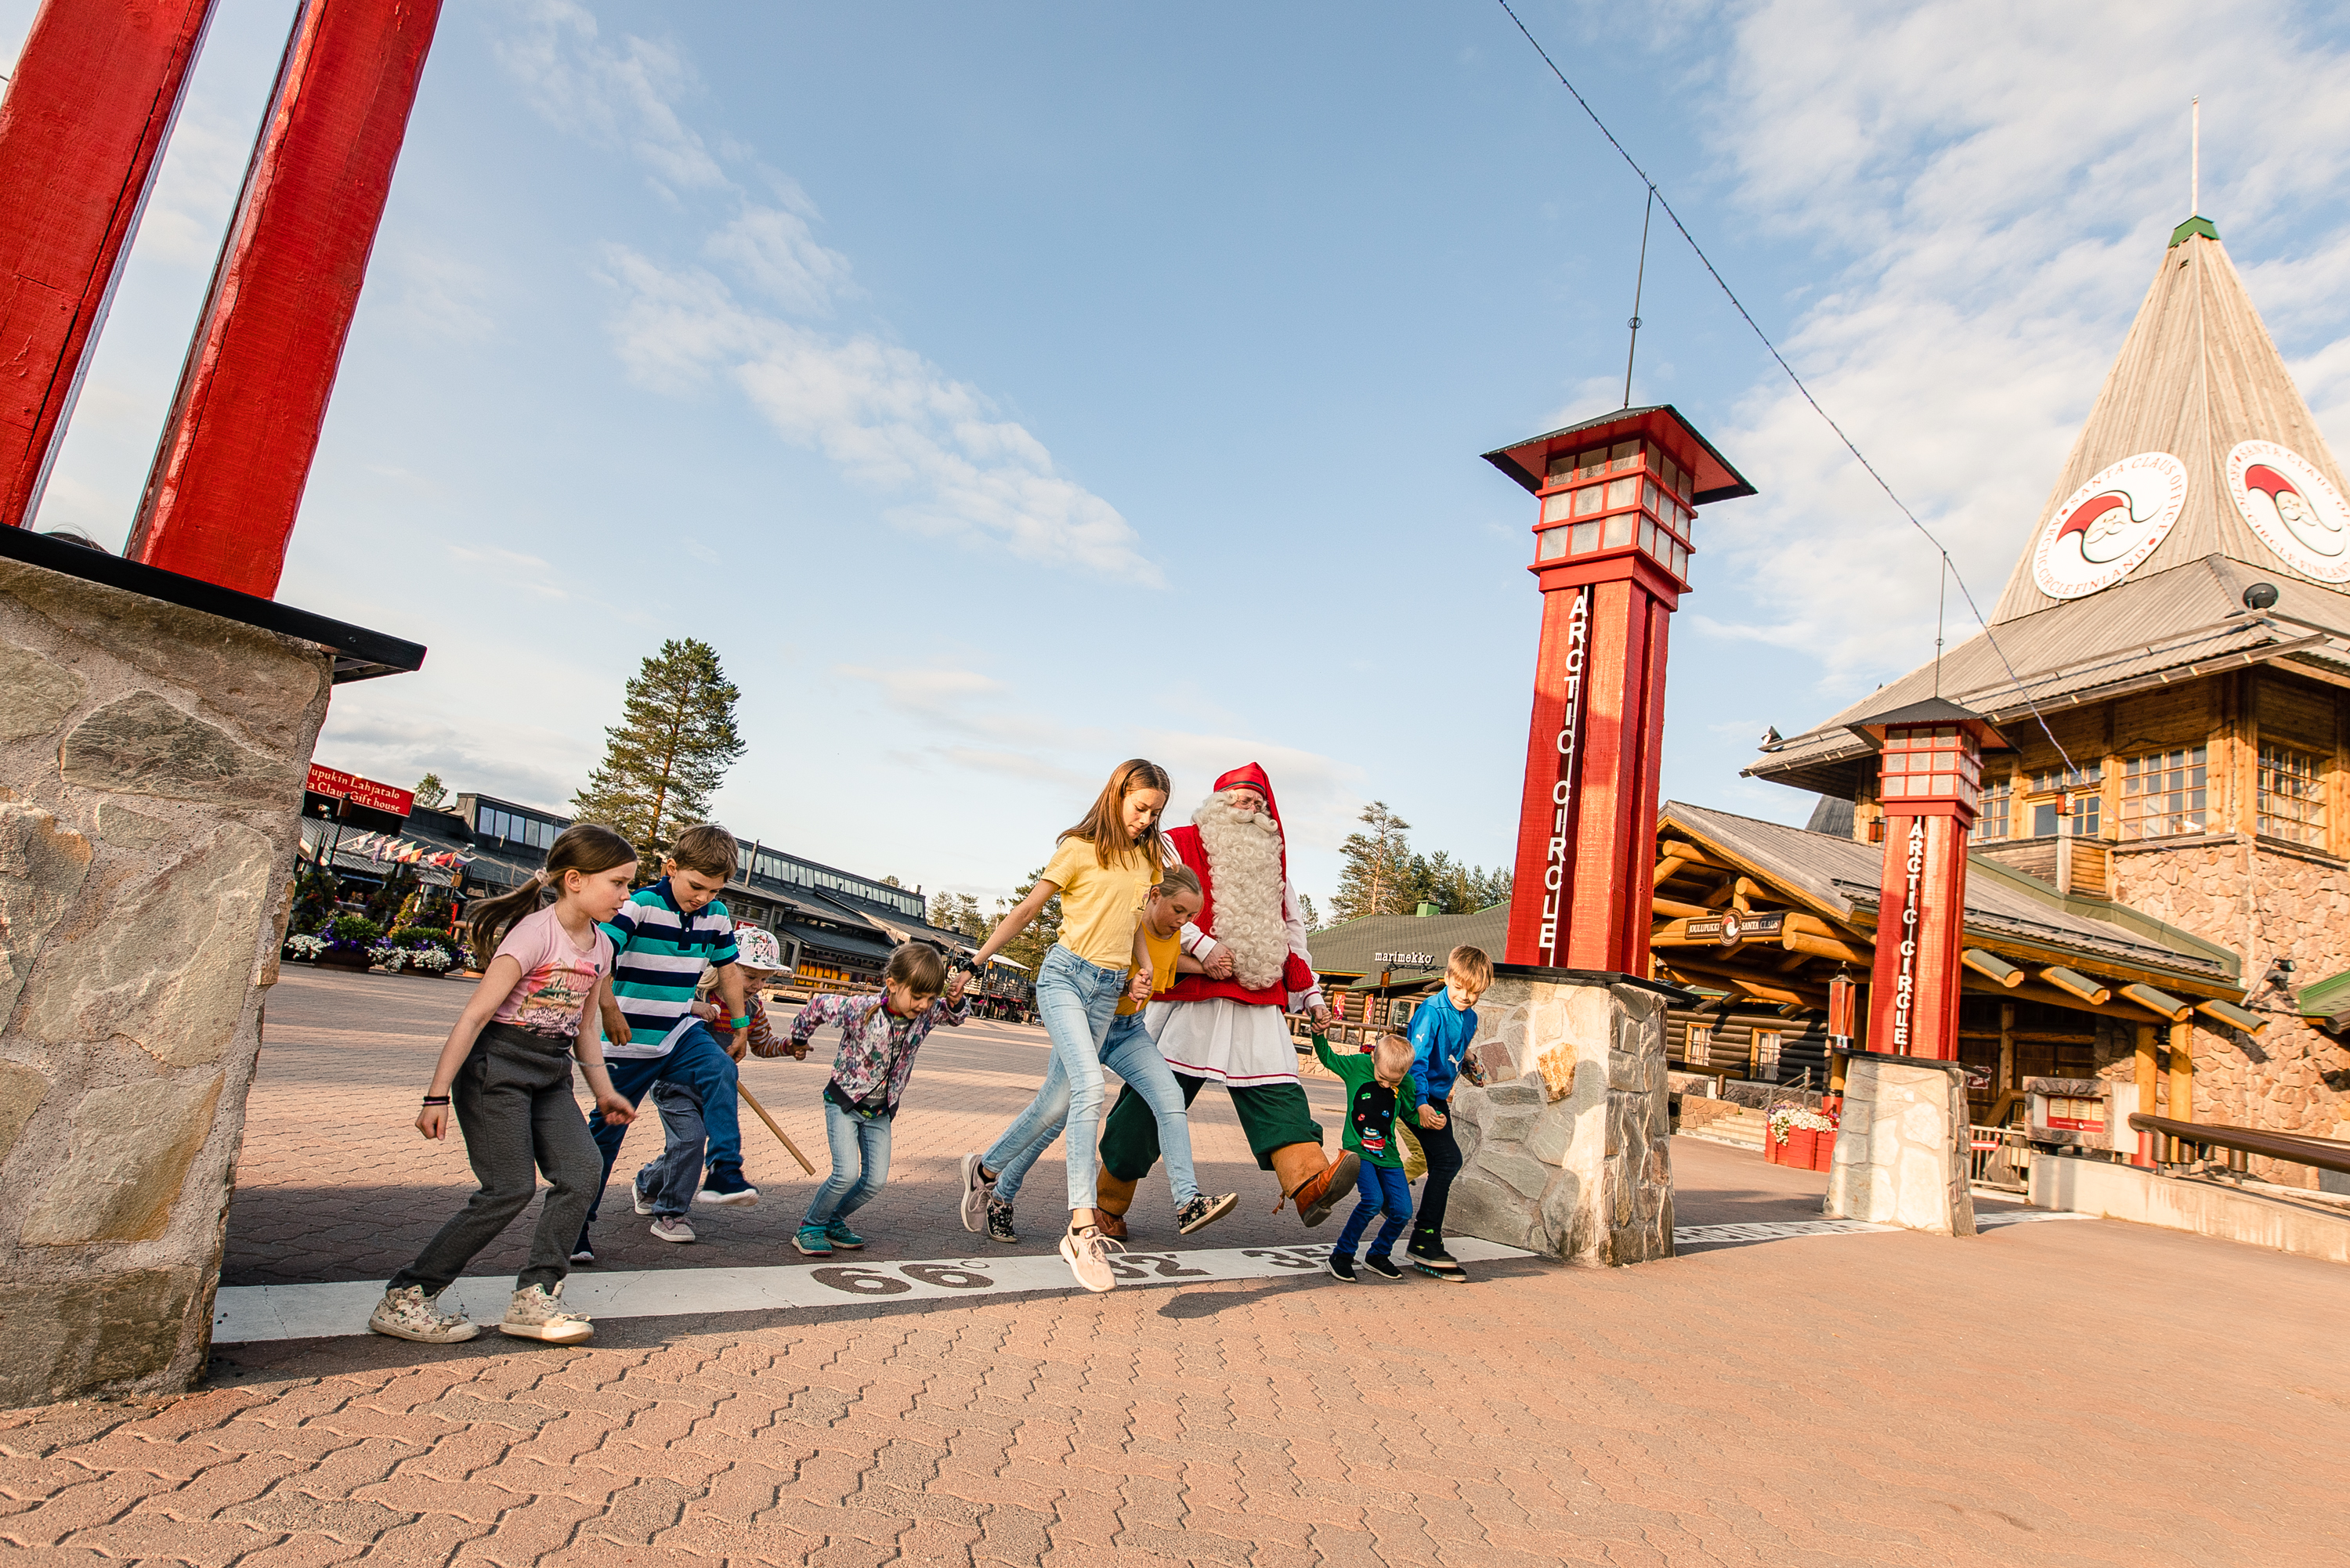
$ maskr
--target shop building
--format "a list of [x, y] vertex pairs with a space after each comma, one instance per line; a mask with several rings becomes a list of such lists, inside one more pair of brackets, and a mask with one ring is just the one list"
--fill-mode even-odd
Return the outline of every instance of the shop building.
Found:
[[[1969, 877], [1967, 942], [2022, 977], [1971, 969], [1962, 1024], [1987, 1062], [1993, 1008], [2015, 1017], [1996, 1092], [2014, 1094], [2030, 1064], [2131, 1085], [2139, 1108], [2178, 1118], [2325, 1137], [2350, 1137], [2350, 1048], [2303, 1017], [2296, 992], [2350, 966], [2350, 489], [2211, 225], [2198, 216], [2177, 228], [2127, 338], [2019, 557], [1990, 623], [1997, 642], [1981, 635], [1768, 751], [1746, 773], [1827, 797], [1814, 821], [1865, 846], [1880, 843], [1886, 806], [1878, 753], [1856, 726], [1871, 715], [1939, 697], [1990, 722], [2010, 748], [1985, 752]], [[1843, 883], [1874, 888], [1878, 848], [1848, 857], [1820, 844], [1783, 847], [1783, 870], [1810, 854], [1835, 886], [1802, 909], [1856, 951], [1872, 927], [1865, 898]], [[1820, 968], [1792, 951], [1782, 990], [1808, 997]], [[1693, 846], [1709, 836], [1701, 815], [1675, 808]], [[2114, 1025], [2130, 1036], [2129, 1063], [2117, 1059]], [[1659, 918], [1682, 919], [1661, 885]]]

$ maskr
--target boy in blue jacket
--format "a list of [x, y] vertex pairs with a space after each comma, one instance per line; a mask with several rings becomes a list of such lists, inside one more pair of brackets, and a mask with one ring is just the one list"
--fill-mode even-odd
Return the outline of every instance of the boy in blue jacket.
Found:
[[1409, 1025], [1414, 1058], [1411, 1077], [1422, 1093], [1421, 1110], [1434, 1109], [1436, 1118], [1422, 1117], [1415, 1131], [1428, 1165], [1426, 1180], [1407, 1251], [1408, 1260], [1419, 1272], [1450, 1282], [1467, 1282], [1466, 1272], [1444, 1250], [1442, 1230], [1451, 1187], [1463, 1162], [1450, 1124], [1450, 1100], [1456, 1077], [1465, 1072], [1472, 1085], [1481, 1082], [1480, 1073], [1465, 1054], [1478, 1029], [1474, 1004], [1492, 982], [1493, 972], [1491, 958], [1479, 948], [1461, 944], [1449, 954], [1444, 992], [1418, 1006]]

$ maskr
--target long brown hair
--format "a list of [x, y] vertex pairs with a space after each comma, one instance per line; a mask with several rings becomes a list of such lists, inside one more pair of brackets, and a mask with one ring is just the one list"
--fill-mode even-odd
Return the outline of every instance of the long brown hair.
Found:
[[1155, 868], [1171, 858], [1161, 838], [1159, 817], [1155, 819], [1141, 839], [1129, 845], [1121, 818], [1122, 805], [1128, 794], [1148, 788], [1171, 794], [1171, 781], [1165, 769], [1145, 759], [1130, 759], [1116, 767], [1085, 819], [1058, 836], [1080, 838], [1093, 845], [1098, 865], [1106, 868], [1126, 858], [1134, 847], [1143, 850]]
[[539, 908], [543, 891], [551, 887], [559, 889], [565, 874], [575, 869], [588, 876], [638, 861], [638, 850], [621, 835], [603, 824], [577, 823], [562, 832], [549, 847], [543, 868], [514, 892], [476, 903], [468, 925], [475, 965], [484, 971], [510, 927]]

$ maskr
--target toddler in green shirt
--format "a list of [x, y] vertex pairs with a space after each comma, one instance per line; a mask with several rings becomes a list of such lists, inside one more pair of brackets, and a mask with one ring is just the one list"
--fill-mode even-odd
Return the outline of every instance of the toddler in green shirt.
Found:
[[1411, 1072], [1415, 1053], [1407, 1034], [1399, 1027], [1381, 1036], [1371, 1054], [1334, 1053], [1322, 1034], [1313, 1036], [1316, 1057], [1347, 1085], [1347, 1102], [1342, 1145], [1360, 1157], [1357, 1183], [1360, 1199], [1339, 1235], [1326, 1266], [1334, 1278], [1356, 1282], [1356, 1248], [1374, 1214], [1386, 1217], [1361, 1266], [1386, 1280], [1399, 1279], [1402, 1273], [1390, 1258], [1391, 1248], [1411, 1219], [1411, 1196], [1393, 1125], [1399, 1110], [1415, 1127], [1441, 1127], [1444, 1116], [1433, 1108], [1415, 1110], [1420, 1093]]

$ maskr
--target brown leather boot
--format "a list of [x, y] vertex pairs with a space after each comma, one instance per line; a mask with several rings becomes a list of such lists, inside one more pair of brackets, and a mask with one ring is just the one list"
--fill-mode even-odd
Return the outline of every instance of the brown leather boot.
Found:
[[1097, 1170], [1097, 1189], [1096, 1221], [1105, 1235], [1114, 1240], [1124, 1241], [1128, 1236], [1124, 1214], [1130, 1209], [1138, 1186], [1138, 1182], [1119, 1180], [1104, 1168]]
[[1360, 1161], [1353, 1151], [1343, 1151], [1336, 1161], [1326, 1159], [1319, 1144], [1299, 1143], [1273, 1150], [1270, 1158], [1285, 1199], [1295, 1204], [1300, 1218], [1308, 1228], [1317, 1226], [1355, 1186]]

